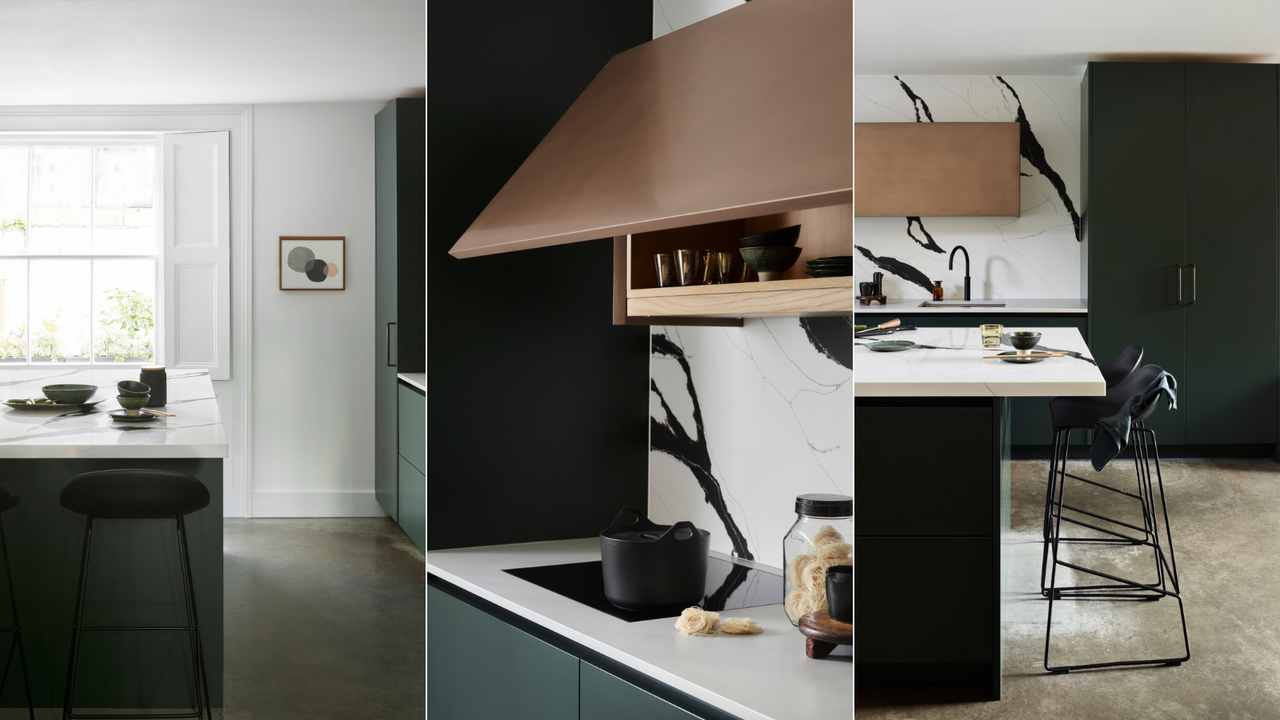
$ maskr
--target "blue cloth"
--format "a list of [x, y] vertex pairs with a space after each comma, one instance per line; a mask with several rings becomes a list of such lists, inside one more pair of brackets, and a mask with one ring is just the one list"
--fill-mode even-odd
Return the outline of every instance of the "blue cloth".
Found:
[[1090, 449], [1090, 459], [1095, 470], [1100, 471], [1128, 445], [1133, 417], [1142, 414], [1163, 395], [1168, 399], [1167, 409], [1176, 409], [1177, 387], [1175, 378], [1167, 372], [1161, 372], [1140, 395], [1136, 395], [1128, 399], [1116, 415], [1099, 419], [1094, 440]]

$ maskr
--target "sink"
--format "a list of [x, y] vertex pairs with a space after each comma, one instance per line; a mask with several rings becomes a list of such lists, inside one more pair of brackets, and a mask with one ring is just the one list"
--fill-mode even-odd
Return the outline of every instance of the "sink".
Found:
[[953, 300], [947, 301], [924, 301], [917, 307], [936, 307], [940, 308], [947, 307], [1005, 307], [1006, 303], [1002, 301], [988, 300]]

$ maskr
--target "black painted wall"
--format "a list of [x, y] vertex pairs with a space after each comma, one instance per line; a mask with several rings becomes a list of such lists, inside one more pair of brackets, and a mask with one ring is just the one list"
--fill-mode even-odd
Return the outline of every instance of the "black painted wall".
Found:
[[647, 493], [648, 413], [648, 329], [611, 325], [612, 243], [605, 240], [460, 261], [448, 255], [449, 249], [612, 56], [651, 39], [652, 0], [554, 0], [543, 4], [501, 0], [482, 3], [430, 3], [428, 10], [427, 163], [428, 388], [428, 549], [595, 536], [624, 505], [645, 506]]

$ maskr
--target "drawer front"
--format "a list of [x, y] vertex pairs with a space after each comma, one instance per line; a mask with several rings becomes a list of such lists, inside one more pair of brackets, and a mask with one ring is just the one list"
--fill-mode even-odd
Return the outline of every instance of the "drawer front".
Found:
[[855, 525], [858, 536], [990, 536], [993, 532], [993, 495], [995, 484], [993, 413], [990, 407], [855, 407], [855, 447], [859, 448], [855, 458]]
[[427, 606], [430, 641], [427, 645], [427, 716], [433, 718], [479, 720], [507, 720], [513, 718], [578, 718], [578, 658], [517, 629], [429, 585], [427, 592]]
[[989, 663], [995, 661], [996, 616], [993, 549], [995, 540], [987, 538], [858, 538], [855, 547], [855, 657], [859, 664], [949, 664]]
[[398, 460], [398, 523], [420, 551], [425, 552], [425, 475], [416, 468], [402, 456]]
[[698, 720], [696, 716], [652, 694], [585, 661], [580, 662], [580, 720]]
[[402, 383], [398, 387], [398, 453], [421, 472], [426, 473], [425, 456], [426, 452], [425, 431], [425, 396], [416, 390]]

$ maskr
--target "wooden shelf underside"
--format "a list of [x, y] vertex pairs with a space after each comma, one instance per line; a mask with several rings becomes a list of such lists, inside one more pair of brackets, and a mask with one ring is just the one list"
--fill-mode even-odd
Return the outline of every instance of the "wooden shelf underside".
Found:
[[854, 306], [853, 277], [795, 279], [721, 285], [629, 290], [627, 294], [627, 314], [631, 316], [661, 317], [666, 316], [719, 316], [723, 317], [851, 315]]

